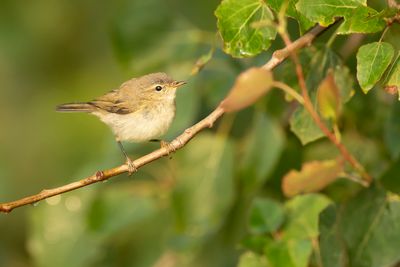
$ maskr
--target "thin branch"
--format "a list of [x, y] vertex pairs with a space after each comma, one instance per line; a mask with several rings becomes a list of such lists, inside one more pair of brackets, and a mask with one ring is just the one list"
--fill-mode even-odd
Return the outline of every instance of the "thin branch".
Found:
[[[319, 35], [327, 29], [328, 28], [317, 25], [307, 33], [298, 39], [293, 42], [292, 42], [284, 48], [276, 51], [273, 54], [271, 59], [264, 65], [261, 67], [268, 70], [272, 69], [281, 63], [288, 57], [289, 57], [291, 53], [296, 51], [301, 48], [311, 45], [311, 44], [315, 37]], [[330, 27], [333, 25], [329, 26]]]
[[[50, 197], [70, 191], [95, 183], [107, 180], [118, 175], [129, 171], [128, 165], [124, 164], [108, 170], [98, 171], [94, 174], [81, 180], [59, 187], [51, 189], [43, 189], [40, 193], [17, 200], [12, 202], [0, 204], [0, 212], [4, 212], [7, 213], [11, 211], [15, 208], [29, 204], [32, 204]], [[166, 146], [156, 150], [133, 161], [133, 163], [137, 169], [155, 160], [168, 155], [181, 148], [187, 143], [199, 132], [205, 128], [209, 128], [213, 126], [213, 124], [224, 112], [223, 108], [218, 107], [205, 118], [185, 131]]]
[[[290, 56], [295, 64], [296, 73], [298, 78], [304, 102], [304, 106], [310, 114], [314, 121], [317, 125], [328, 138], [337, 148], [342, 155], [350, 164], [356, 171], [360, 173], [363, 178], [368, 185], [372, 181], [371, 177], [366, 171], [363, 167], [347, 149], [336, 136], [333, 132], [330, 131], [321, 118], [315, 109], [312, 102], [308, 92], [303, 72], [302, 67], [296, 52], [292, 51]], [[286, 31], [286, 28], [278, 27], [278, 30], [284, 42], [287, 47], [293, 44], [290, 39]]]
[[[81, 180], [55, 188], [42, 190], [40, 193], [23, 198], [15, 201], [4, 203], [0, 203], [0, 212], [7, 213], [11, 212], [14, 209], [25, 205], [32, 204], [50, 197], [57, 195], [83, 187], [99, 182], [107, 180], [120, 174], [128, 172], [128, 166], [125, 164], [106, 170], [98, 171], [94, 174]], [[137, 169], [151, 162], [168, 155], [184, 146], [197, 134], [205, 128], [211, 128], [213, 124], [226, 112], [219, 106], [205, 118], [191, 127], [187, 129], [167, 146], [156, 150], [133, 161], [134, 164]], [[326, 28], [320, 26], [316, 26], [306, 34], [301, 37], [286, 47], [282, 49], [275, 51], [272, 57], [262, 68], [271, 70], [282, 62], [294, 51], [310, 44], [316, 36], [323, 32]]]

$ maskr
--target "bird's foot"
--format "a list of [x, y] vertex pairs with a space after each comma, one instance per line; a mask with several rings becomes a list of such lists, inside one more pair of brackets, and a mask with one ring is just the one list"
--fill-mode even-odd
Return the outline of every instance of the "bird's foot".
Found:
[[168, 154], [166, 155], [169, 155], [174, 152], [176, 151], [176, 147], [171, 144], [171, 143], [161, 140], [160, 141], [160, 146], [161, 148], [165, 148], [166, 149]]
[[126, 164], [128, 167], [128, 174], [131, 175], [137, 171], [138, 170], [134, 163], [133, 162], [129, 157], [126, 157]]

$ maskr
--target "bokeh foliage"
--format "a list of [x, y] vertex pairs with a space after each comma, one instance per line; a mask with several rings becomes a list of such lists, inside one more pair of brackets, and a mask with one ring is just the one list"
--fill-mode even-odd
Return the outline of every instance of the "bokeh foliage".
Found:
[[[340, 129], [341, 140], [374, 178], [374, 184], [367, 189], [348, 179], [333, 179], [328, 168], [343, 173], [330, 165], [340, 156], [334, 146], [326, 140], [305, 109], [288, 96], [274, 89], [246, 110], [226, 115], [212, 129], [202, 132], [180, 151], [146, 166], [132, 176], [120, 176], [102, 184], [95, 185], [43, 201], [36, 206], [20, 208], [7, 215], [0, 214], [0, 266], [238, 266], [242, 267], [371, 266], [395, 266], [400, 260], [400, 220], [399, 216], [400, 164], [400, 102], [381, 88], [399, 86], [399, 57], [400, 27], [395, 22], [382, 37], [386, 17], [398, 13], [379, 1], [366, 1], [289, 0], [287, 4], [288, 30], [293, 40], [317, 22], [327, 25], [336, 17], [343, 17], [343, 23], [322, 35], [313, 46], [303, 49], [299, 55], [303, 64], [307, 86], [313, 102], [331, 129]], [[109, 130], [100, 122], [87, 115], [54, 113], [54, 106], [59, 103], [92, 98], [118, 86], [124, 80], [153, 71], [165, 71], [175, 78], [189, 81], [177, 96], [177, 117], [165, 139], [170, 139], [208, 114], [227, 94], [235, 79], [245, 69], [263, 64], [282, 43], [276, 35], [274, 24], [284, 1], [237, 0], [209, 1], [159, 0], [77, 1], [58, 0], [20, 1], [2, 0], [0, 4], [0, 120], [3, 127], [0, 133], [0, 202], [6, 201], [79, 179], [98, 170], [121, 164], [123, 160]], [[296, 175], [308, 183], [328, 177], [323, 186], [310, 186], [314, 192], [287, 198], [282, 190], [282, 178], [291, 171], [305, 169], [314, 175]], [[293, 63], [288, 61], [274, 70], [274, 78], [298, 89]], [[128, 144], [130, 154], [135, 158], [156, 148], [157, 144]], [[366, 33], [354, 49], [351, 33]], [[343, 165], [343, 172], [351, 173], [349, 166]], [[325, 87], [325, 94], [317, 94]]]

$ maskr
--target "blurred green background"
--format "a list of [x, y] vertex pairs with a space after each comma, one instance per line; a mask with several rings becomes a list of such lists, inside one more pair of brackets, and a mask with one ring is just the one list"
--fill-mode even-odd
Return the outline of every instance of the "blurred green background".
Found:
[[[124, 162], [109, 129], [94, 117], [82, 114], [62, 114], [54, 112], [55, 105], [65, 102], [91, 99], [118, 86], [125, 80], [151, 72], [164, 71], [177, 79], [188, 80], [188, 84], [178, 95], [178, 115], [166, 139], [171, 139], [210, 111], [229, 88], [234, 73], [226, 56], [219, 52], [221, 59], [200, 76], [191, 77], [190, 73], [197, 59], [211, 49], [215, 41], [216, 23], [213, 12], [219, 1], [191, 2], [176, 0], [97, 1], [42, 0], [38, 1], [0, 1], [0, 121], [3, 126], [0, 135], [0, 201], [4, 202], [83, 178], [99, 169], [110, 168]], [[176, 254], [182, 252], [188, 262], [218, 230], [233, 202], [232, 147], [225, 135], [215, 137], [205, 131], [191, 145], [169, 159], [162, 159], [144, 168], [132, 177], [120, 176], [109, 182], [73, 192], [40, 203], [34, 207], [28, 206], [7, 215], [0, 215], [0, 266], [152, 266], [158, 262], [174, 260]], [[134, 159], [158, 147], [155, 143], [126, 145]]]
[[[235, 60], [222, 52], [216, 32], [216, 20], [213, 13], [219, 1], [149, 0], [86, 1], [68, 0], [39, 0], [35, 1], [1, 0], [0, 5], [0, 123], [0, 202], [5, 202], [80, 179], [98, 170], [117, 166], [124, 161], [109, 129], [94, 117], [83, 114], [61, 114], [54, 111], [55, 105], [66, 102], [88, 100], [118, 86], [125, 80], [151, 72], [163, 71], [175, 78], [187, 80], [188, 84], [177, 93], [177, 116], [166, 138], [170, 139], [208, 114], [224, 96], [238, 73], [250, 66], [259, 65], [270, 57], [270, 51], [252, 59]], [[288, 108], [281, 94], [273, 92], [252, 107], [234, 115], [226, 115], [213, 129], [202, 132], [184, 148], [171, 156], [149, 164], [130, 177], [123, 175], [101, 184], [97, 184], [40, 202], [37, 206], [22, 207], [9, 214], [0, 214], [0, 266], [153, 266], [157, 267], [180, 266], [236, 266], [246, 231], [248, 208], [257, 194], [281, 201], [280, 178], [291, 168], [300, 168], [302, 160], [327, 157], [335, 151], [328, 142], [321, 140], [302, 150], [299, 140], [289, 132], [287, 122]], [[378, 176], [391, 177], [399, 173], [396, 167], [397, 150], [391, 154], [390, 145], [383, 142], [382, 126], [389, 113], [399, 114], [399, 105], [390, 110], [391, 101], [379, 92], [366, 96], [356, 95], [351, 103], [344, 123], [350, 130], [345, 135], [370, 171]], [[326, 192], [334, 199], [340, 199], [357, 190], [359, 186], [347, 181], [339, 181]], [[130, 153], [134, 159], [157, 148], [159, 144], [127, 144]], [[197, 60], [214, 48], [214, 58], [198, 75], [190, 75]], [[354, 122], [357, 115], [366, 111], [371, 124]], [[399, 189], [399, 183], [387, 178], [387, 182], [393, 190]], [[371, 111], [369, 105], [388, 107]], [[361, 148], [373, 151], [366, 155]], [[285, 75], [285, 65], [279, 70]], [[393, 114], [390, 119], [399, 118]]]

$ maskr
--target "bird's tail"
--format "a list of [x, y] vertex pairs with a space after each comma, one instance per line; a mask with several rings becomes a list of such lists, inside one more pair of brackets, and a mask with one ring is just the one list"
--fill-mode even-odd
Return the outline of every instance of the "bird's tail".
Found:
[[91, 112], [95, 110], [95, 107], [92, 105], [88, 103], [84, 103], [84, 102], [82, 103], [67, 103], [56, 106], [56, 111], [63, 112]]

